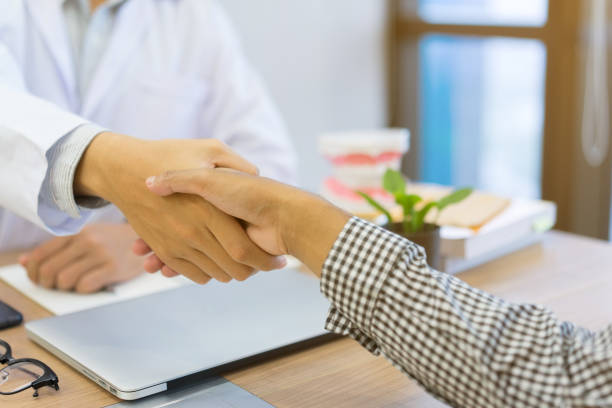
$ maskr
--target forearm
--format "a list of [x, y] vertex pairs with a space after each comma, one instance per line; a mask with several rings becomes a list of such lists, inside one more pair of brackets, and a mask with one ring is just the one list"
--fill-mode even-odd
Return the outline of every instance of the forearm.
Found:
[[281, 205], [285, 207], [279, 222], [282, 228], [283, 240], [286, 244], [288, 253], [302, 261], [315, 275], [320, 276], [323, 264], [339, 234], [349, 219], [350, 215], [317, 196], [305, 192], [294, 188], [294, 194]]
[[422, 249], [375, 226], [353, 219], [344, 227], [325, 262], [321, 284], [322, 292], [333, 302], [327, 329], [353, 336], [372, 352], [382, 354], [436, 396], [457, 406], [483, 406], [494, 407], [521, 406], [555, 406], [612, 405], [612, 390], [608, 376], [612, 367], [612, 328], [596, 336], [586, 331], [558, 321], [551, 312], [540, 306], [511, 304], [469, 286], [456, 278], [430, 269], [426, 264]]

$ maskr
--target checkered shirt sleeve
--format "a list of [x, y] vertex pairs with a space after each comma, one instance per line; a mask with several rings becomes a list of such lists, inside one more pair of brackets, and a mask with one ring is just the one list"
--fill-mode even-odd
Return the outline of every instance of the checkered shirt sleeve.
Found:
[[332, 305], [326, 324], [328, 330], [353, 337], [375, 355], [381, 354], [436, 397], [453, 406], [462, 407], [612, 407], [612, 325], [597, 333], [558, 320], [552, 312], [539, 305], [510, 303], [474, 288], [456, 278], [432, 269], [426, 263], [425, 254], [422, 248], [394, 234], [358, 218], [352, 218], [340, 234], [323, 266], [321, 289]]

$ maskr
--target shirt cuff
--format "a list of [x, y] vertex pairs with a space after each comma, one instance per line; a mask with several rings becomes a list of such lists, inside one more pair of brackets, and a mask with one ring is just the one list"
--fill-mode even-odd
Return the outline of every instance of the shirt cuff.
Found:
[[56, 142], [47, 152], [47, 159], [49, 164], [42, 191], [50, 195], [50, 200], [43, 200], [51, 203], [61, 211], [76, 219], [81, 217], [80, 204], [88, 208], [96, 208], [107, 204], [104, 200], [93, 198], [79, 199], [79, 204], [75, 198], [73, 188], [74, 176], [82, 155], [95, 136], [107, 130], [99, 126], [92, 124], [84, 124], [69, 133]]
[[[327, 319], [326, 329], [341, 334], [347, 334], [356, 339], [371, 352], [378, 353], [376, 344], [371, 338], [371, 323], [380, 291], [399, 258], [408, 246], [413, 246], [416, 251], [420, 250], [417, 246], [386, 230], [353, 216], [347, 223], [334, 244], [323, 266], [321, 278], [321, 292], [333, 303]], [[425, 262], [424, 255], [420, 261]]]

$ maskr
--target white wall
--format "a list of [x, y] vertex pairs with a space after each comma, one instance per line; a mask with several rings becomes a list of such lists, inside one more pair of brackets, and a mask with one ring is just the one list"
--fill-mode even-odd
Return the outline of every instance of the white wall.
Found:
[[385, 0], [257, 0], [221, 0], [240, 33], [245, 51], [266, 82], [286, 121], [300, 158], [300, 179], [302, 186], [316, 191], [322, 179], [328, 172], [328, 167], [316, 150], [316, 136], [325, 131], [382, 127], [386, 121], [385, 68]]

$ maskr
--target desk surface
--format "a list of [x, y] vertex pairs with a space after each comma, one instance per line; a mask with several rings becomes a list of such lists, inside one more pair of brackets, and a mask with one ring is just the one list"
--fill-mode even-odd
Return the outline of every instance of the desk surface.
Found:
[[[442, 407], [446, 406], [430, 397], [382, 358], [373, 357], [350, 339], [340, 339], [328, 344], [245, 368], [225, 375], [229, 380], [278, 407], [397, 407]], [[472, 285], [512, 301], [539, 303], [549, 306], [562, 318], [593, 329], [600, 329], [612, 321], [612, 246], [604, 242], [558, 232], [549, 232], [541, 244], [533, 246], [462, 274], [461, 278]], [[31, 357], [40, 359], [50, 365], [60, 377], [61, 391], [44, 390], [38, 400], [32, 398], [30, 391], [11, 396], [0, 396], [2, 407], [82, 406], [93, 407], [114, 404], [117, 399], [53, 356], [27, 339], [25, 329], [21, 326], [0, 332], [0, 337], [12, 345], [14, 357]], [[22, 312], [26, 321], [51, 316], [49, 312], [0, 281], [0, 298]], [[14, 255], [0, 256], [0, 265], [14, 261]]]

